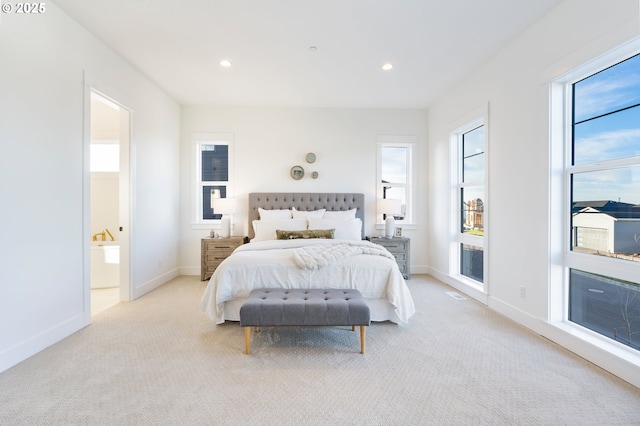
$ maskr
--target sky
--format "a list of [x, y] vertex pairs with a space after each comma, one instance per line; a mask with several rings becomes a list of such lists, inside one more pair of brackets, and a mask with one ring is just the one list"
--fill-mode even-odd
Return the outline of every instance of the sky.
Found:
[[[638, 157], [640, 163], [640, 54], [574, 84], [574, 142], [573, 157], [574, 165], [582, 165]], [[617, 169], [573, 174], [573, 201], [609, 200], [640, 204], [640, 165], [622, 165], [612, 164]]]

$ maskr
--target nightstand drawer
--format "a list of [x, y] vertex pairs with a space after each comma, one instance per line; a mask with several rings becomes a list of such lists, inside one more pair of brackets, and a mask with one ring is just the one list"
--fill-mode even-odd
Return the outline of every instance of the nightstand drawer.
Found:
[[406, 251], [407, 243], [402, 241], [396, 241], [390, 240], [385, 242], [373, 241], [379, 244], [384, 246], [388, 250], [393, 253], [396, 252], [402, 252]]
[[201, 241], [201, 280], [209, 279], [215, 270], [223, 260], [227, 258], [238, 247], [248, 241], [248, 237], [229, 237], [227, 238], [203, 238]]
[[406, 252], [400, 253], [395, 253], [391, 252], [391, 253], [395, 258], [397, 262], [403, 262], [407, 260], [407, 254]]
[[209, 252], [215, 252], [213, 251], [222, 252], [227, 252], [234, 249], [240, 245], [241, 244], [236, 244], [220, 242], [207, 242], [205, 243], [206, 251]]
[[220, 262], [228, 257], [231, 253], [230, 252], [228, 253], [212, 254], [210, 253], [205, 255], [204, 263], [208, 265], [214, 262]]
[[393, 255], [400, 271], [405, 279], [409, 279], [410, 275], [410, 239], [405, 237], [395, 237], [391, 238], [377, 237], [367, 237], [367, 239], [373, 243], [383, 246]]

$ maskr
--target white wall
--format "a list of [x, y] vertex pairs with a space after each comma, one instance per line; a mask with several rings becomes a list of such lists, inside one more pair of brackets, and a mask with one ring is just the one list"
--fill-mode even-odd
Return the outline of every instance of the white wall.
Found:
[[[616, 0], [604, 2], [596, 0], [566, 0], [439, 100], [429, 110], [429, 199], [431, 219], [429, 223], [429, 263], [433, 274], [456, 285], [448, 276], [449, 221], [456, 213], [449, 211], [450, 183], [449, 172], [449, 134], [458, 120], [485, 103], [489, 105], [489, 175], [488, 272], [489, 306], [506, 314], [541, 333], [566, 343], [566, 336], [558, 336], [546, 325], [549, 315], [549, 264], [550, 242], [549, 230], [550, 192], [549, 165], [550, 161], [549, 138], [549, 83], [555, 78], [639, 34], [638, 0]], [[519, 296], [519, 286], [526, 286], [526, 299]], [[588, 349], [580, 354], [595, 359]], [[629, 376], [639, 377], [637, 370]]]
[[[194, 229], [191, 224], [194, 215], [195, 179], [192, 160], [194, 156], [191, 139], [194, 132], [234, 133], [235, 160], [234, 164], [235, 194], [240, 200], [241, 211], [235, 215], [236, 229], [231, 232], [235, 235], [247, 235], [247, 195], [251, 192], [361, 192], [365, 194], [366, 210], [365, 227], [367, 236], [375, 233], [375, 220], [377, 150], [376, 135], [416, 135], [418, 140], [419, 185], [423, 186], [426, 181], [426, 110], [414, 110], [275, 108], [220, 108], [191, 106], [182, 108], [181, 185], [182, 202], [181, 239], [181, 264], [185, 273], [200, 274], [200, 238], [208, 235], [208, 229]], [[411, 239], [413, 272], [426, 271], [426, 192], [418, 191], [418, 216], [416, 229], [402, 232]], [[319, 171], [319, 179], [304, 178], [298, 182], [290, 178], [289, 171], [293, 165], [302, 165], [307, 172]], [[315, 152], [318, 160], [311, 166], [304, 161], [307, 152]]]
[[138, 72], [59, 10], [54, 4], [47, 2], [45, 13], [38, 15], [3, 14], [0, 29], [0, 74], [0, 197], [3, 206], [0, 213], [0, 372], [86, 325], [89, 319], [85, 293], [88, 288], [88, 247], [85, 243], [86, 202], [84, 184], [88, 183], [88, 158], [85, 154], [84, 126], [85, 102], [84, 71], [103, 87], [120, 95], [119, 99], [132, 109], [133, 192], [132, 286], [134, 298], [176, 275], [178, 258], [179, 106]]

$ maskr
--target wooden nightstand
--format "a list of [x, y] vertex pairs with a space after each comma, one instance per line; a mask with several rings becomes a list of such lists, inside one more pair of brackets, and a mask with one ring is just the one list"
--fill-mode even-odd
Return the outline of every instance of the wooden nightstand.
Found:
[[391, 238], [381, 237], [367, 237], [368, 240], [374, 243], [385, 247], [395, 258], [403, 277], [406, 279], [410, 279], [410, 238], [404, 237], [395, 237]]
[[209, 279], [219, 264], [225, 259], [239, 246], [247, 242], [248, 242], [248, 237], [230, 237], [226, 238], [201, 238], [201, 281]]

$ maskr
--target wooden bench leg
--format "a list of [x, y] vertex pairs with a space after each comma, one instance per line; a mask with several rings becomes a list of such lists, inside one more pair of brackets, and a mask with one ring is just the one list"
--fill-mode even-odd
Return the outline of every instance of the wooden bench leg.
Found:
[[253, 327], [247, 326], [243, 328], [245, 328], [245, 343], [246, 349], [245, 353], [248, 355], [250, 354], [251, 340], [251, 328]]
[[360, 330], [361, 350], [361, 354], [364, 354], [365, 352], [366, 336], [366, 326], [362, 325], [360, 326]]

